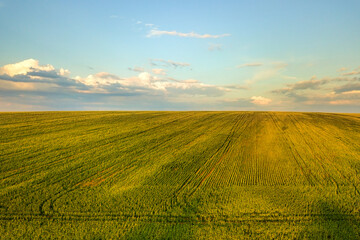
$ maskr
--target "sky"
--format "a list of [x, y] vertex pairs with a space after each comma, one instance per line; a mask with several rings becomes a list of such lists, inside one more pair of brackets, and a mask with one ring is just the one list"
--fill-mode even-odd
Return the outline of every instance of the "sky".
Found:
[[0, 0], [0, 111], [104, 110], [218, 110], [273, 111], [340, 112], [360, 113], [360, 1], [308, 0], [289, 1], [283, 0], [226, 0], [220, 1], [204, 0], [156, 0], [111, 1], [107, 0]]

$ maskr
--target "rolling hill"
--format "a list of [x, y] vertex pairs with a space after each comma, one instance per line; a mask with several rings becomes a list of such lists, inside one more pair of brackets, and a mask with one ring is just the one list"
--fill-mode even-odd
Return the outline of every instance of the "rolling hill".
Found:
[[0, 113], [0, 238], [8, 239], [57, 237], [64, 238], [104, 239], [113, 238], [136, 239], [142, 238], [173, 239], [212, 239], [317, 238], [356, 239], [360, 233], [360, 114], [303, 113], [289, 112], [26, 112], [20, 113]]

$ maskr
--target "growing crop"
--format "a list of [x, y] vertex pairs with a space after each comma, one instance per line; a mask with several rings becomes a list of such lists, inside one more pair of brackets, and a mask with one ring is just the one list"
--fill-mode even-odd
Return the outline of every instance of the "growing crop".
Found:
[[360, 114], [302, 113], [258, 112], [35, 112], [31, 113], [0, 113], [0, 237], [5, 239], [62, 237], [67, 238], [126, 238], [223, 239], [236, 238], [329, 238], [354, 239], [360, 235]]

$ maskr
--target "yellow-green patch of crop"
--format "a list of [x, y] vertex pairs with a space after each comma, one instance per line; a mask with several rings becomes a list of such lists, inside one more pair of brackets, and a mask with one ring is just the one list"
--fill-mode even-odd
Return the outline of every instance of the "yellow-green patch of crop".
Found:
[[254, 238], [352, 238], [359, 234], [360, 186], [360, 114], [257, 112], [38, 112], [34, 113], [0, 113], [0, 219], [2, 236], [15, 239], [57, 236], [68, 238], [181, 238], [185, 239]]

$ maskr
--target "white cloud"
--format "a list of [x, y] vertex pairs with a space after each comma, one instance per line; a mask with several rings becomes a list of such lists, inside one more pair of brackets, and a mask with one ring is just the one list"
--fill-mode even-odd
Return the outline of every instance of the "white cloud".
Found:
[[18, 79], [18, 82], [25, 81], [29, 82], [32, 80], [37, 80], [38, 82], [42, 80], [50, 81], [51, 78], [54, 82], [56, 78], [63, 77], [67, 77], [70, 75], [70, 71], [66, 69], [62, 68], [56, 70], [53, 66], [49, 64], [45, 65], [40, 65], [38, 60], [32, 59], [28, 59], [17, 63], [4, 65], [3, 67], [0, 67], [0, 75], [7, 76], [11, 78], [18, 76], [23, 80]]
[[198, 38], [204, 39], [209, 38], [220, 38], [228, 36], [230, 36], [230, 34], [211, 35], [212, 34], [200, 34], [193, 32], [187, 33], [183, 33], [175, 31], [165, 31], [154, 29], [152, 29], [147, 35], [147, 37], [161, 36], [164, 35], [177, 36], [181, 37]]
[[51, 65], [39, 65], [39, 61], [37, 60], [32, 59], [28, 59], [23, 61], [13, 64], [4, 65], [4, 66], [0, 68], [0, 74], [5, 74], [11, 76], [11, 77], [16, 75], [25, 74], [35, 71], [52, 71], [56, 69]]
[[70, 75], [70, 71], [66, 69], [60, 68], [59, 73], [61, 76], [69, 76]]
[[[117, 75], [105, 72], [101, 72], [84, 77], [78, 76], [74, 78], [70, 77], [70, 71], [62, 68], [56, 69], [51, 65], [39, 65], [38, 61], [32, 59], [13, 64], [9, 64], [1, 67], [0, 82], [0, 96], [5, 97], [5, 100], [16, 103], [34, 103], [34, 96], [44, 98], [39, 102], [41, 106], [50, 106], [50, 99], [55, 105], [55, 109], [65, 109], [59, 105], [70, 109], [81, 108], [82, 105], [91, 104], [94, 102], [100, 102], [104, 107], [114, 104], [117, 106], [127, 106], [128, 102], [132, 101], [136, 106], [152, 106], [152, 109], [159, 109], [159, 105], [172, 107], [175, 103], [184, 109], [188, 106], [193, 109], [197, 106], [218, 106], [222, 105], [221, 98], [225, 96], [232, 91], [237, 91], [237, 86], [218, 86], [201, 82], [196, 79], [188, 78], [183, 80], [175, 79], [165, 75], [166, 70], [162, 68], [155, 68], [150, 72], [144, 71], [135, 76], [127, 77], [121, 77]], [[159, 60], [155, 62], [163, 64], [167, 66], [189, 66], [190, 64], [171, 61]], [[117, 98], [122, 100], [118, 103], [111, 102], [109, 98]], [[25, 97], [19, 98], [22, 93]], [[142, 105], [141, 102], [146, 102], [146, 105]]]
[[140, 73], [139, 76], [138, 76], [141, 81], [143, 85], [149, 85], [151, 81], [152, 77], [150, 73], [146, 72], [142, 72], [144, 73]]
[[[0, 90], [25, 91], [30, 91], [55, 92], [72, 92], [86, 94], [91, 94], [128, 95], [151, 95], [164, 96], [165, 93], [174, 98], [182, 96], [220, 96], [233, 89], [224, 87], [202, 83], [195, 79], [177, 80], [170, 77], [165, 77], [167, 70], [160, 68], [151, 69], [153, 74], [143, 71], [136, 76], [128, 77], [120, 77], [114, 74], [103, 72], [89, 75], [86, 77], [77, 76], [74, 78], [70, 78], [70, 71], [62, 68], [57, 70], [51, 65], [39, 65], [38, 61], [33, 59], [29, 59], [18, 63], [6, 65], [0, 68], [1, 72], [0, 76], [1, 86]], [[188, 66], [191, 64], [158, 59], [155, 61], [171, 66]]]
[[158, 68], [156, 69], [152, 69], [152, 71], [154, 74], [161, 75], [166, 75], [166, 71], [163, 69]]
[[272, 101], [271, 99], [260, 96], [254, 96], [252, 97], [251, 98], [251, 102], [257, 105], [267, 105], [271, 103]]
[[74, 79], [88, 86], [93, 88], [93, 92], [105, 92], [110, 93], [115, 92], [120, 89], [129, 93], [138, 93], [154, 95], [161, 95], [165, 93], [169, 94], [173, 97], [178, 97], [184, 95], [214, 96], [220, 96], [231, 90], [229, 88], [206, 84], [194, 79], [188, 79], [181, 81], [170, 78], [161, 78], [154, 76], [147, 72], [143, 72], [136, 76], [127, 78], [123, 78], [107, 73], [99, 73], [94, 75], [90, 75], [85, 78], [77, 77]]
[[75, 80], [89, 86], [94, 86], [109, 85], [117, 83], [121, 81], [122, 79], [115, 75], [104, 72], [100, 72], [93, 75], [89, 75], [85, 78], [78, 76], [75, 77]]

